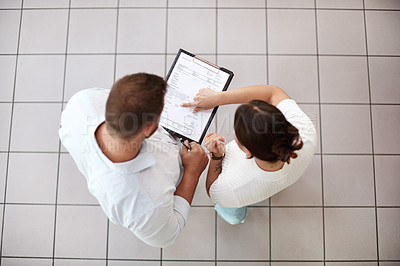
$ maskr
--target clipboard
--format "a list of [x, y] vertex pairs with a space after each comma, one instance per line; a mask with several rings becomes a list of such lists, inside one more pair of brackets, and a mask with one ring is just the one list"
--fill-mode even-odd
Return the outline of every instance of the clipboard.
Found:
[[200, 111], [195, 114], [192, 113], [193, 108], [181, 107], [180, 104], [184, 102], [192, 102], [199, 89], [204, 88], [209, 88], [215, 91], [226, 91], [228, 88], [234, 75], [232, 71], [209, 62], [185, 50], [180, 49], [177, 54], [166, 78], [168, 85], [163, 111], [160, 120], [160, 125], [171, 134], [178, 137], [183, 141], [187, 140], [196, 142], [201, 144], [210, 125], [216, 113], [218, 106], [212, 110]]

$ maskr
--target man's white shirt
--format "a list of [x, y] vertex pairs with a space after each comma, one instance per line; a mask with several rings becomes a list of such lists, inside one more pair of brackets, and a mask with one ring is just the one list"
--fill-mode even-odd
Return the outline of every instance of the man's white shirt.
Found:
[[95, 137], [95, 132], [98, 127], [105, 119], [105, 106], [110, 91], [102, 88], [93, 88], [80, 91], [71, 98], [62, 114], [59, 134], [61, 141], [72, 157], [81, 173], [85, 176], [89, 191], [98, 201], [104, 212], [111, 221], [129, 229], [140, 239], [150, 245], [158, 247], [165, 247], [173, 243], [184, 228], [190, 207], [189, 203], [180, 196], [173, 196], [183, 172], [180, 156], [181, 144], [174, 139], [161, 127], [149, 138], [143, 142], [139, 153], [133, 160], [121, 163], [112, 163], [102, 152]]

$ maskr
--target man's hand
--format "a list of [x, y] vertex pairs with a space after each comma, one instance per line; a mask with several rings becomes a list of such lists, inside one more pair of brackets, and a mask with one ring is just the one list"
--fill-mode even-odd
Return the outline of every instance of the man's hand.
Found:
[[204, 140], [204, 143], [205, 147], [217, 157], [220, 157], [225, 151], [225, 143], [224, 145], [225, 140], [224, 137], [213, 132], [211, 132], [207, 134]]
[[205, 152], [201, 146], [195, 142], [191, 142], [189, 145], [190, 147], [190, 151], [187, 149], [185, 145], [182, 145], [181, 157], [185, 175], [187, 175], [194, 176], [198, 178], [204, 170], [208, 163], [208, 158]]
[[194, 98], [194, 102], [186, 103], [184, 103], [180, 106], [185, 107], [195, 107], [193, 111], [193, 113], [195, 113], [202, 110], [205, 110], [213, 108], [218, 105], [218, 100], [217, 100], [221, 92], [216, 92], [210, 89], [205, 88], [201, 88], [203, 89], [200, 89], [196, 96]]

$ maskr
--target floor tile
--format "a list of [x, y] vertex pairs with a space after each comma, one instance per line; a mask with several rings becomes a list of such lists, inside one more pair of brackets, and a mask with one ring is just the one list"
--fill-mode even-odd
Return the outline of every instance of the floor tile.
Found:
[[343, 54], [362, 55], [366, 54], [364, 23], [363, 11], [343, 11], [321, 10], [317, 10], [318, 34], [319, 54]]
[[323, 162], [324, 190], [325, 206], [374, 206], [374, 178], [372, 160], [372, 156], [334, 155], [323, 155]]
[[219, 8], [230, 7], [252, 8], [265, 8], [265, 1], [263, 0], [217, 0], [218, 2], [218, 6]]
[[112, 9], [99, 9], [95, 10], [85, 9], [71, 9], [69, 30], [68, 49], [68, 53], [115, 53], [115, 47], [116, 25], [117, 17], [117, 11]]
[[11, 142], [11, 146], [10, 150], [15, 151], [58, 151], [59, 140], [58, 139], [58, 132], [60, 121], [60, 104], [41, 104], [15, 103], [14, 107]]
[[[7, 171], [7, 154], [5, 153], [0, 153], [0, 203], [4, 203], [4, 199], [5, 183]], [[2, 208], [1, 211], [1, 216], [2, 214]]]
[[52, 260], [50, 259], [36, 259], [16, 258], [2, 258], [1, 260], [1, 264], [4, 266], [27, 266], [25, 265], [34, 266], [52, 266]]
[[297, 105], [301, 108], [301, 109], [310, 119], [313, 123], [316, 129], [317, 133], [317, 144], [316, 148], [315, 153], [320, 153], [320, 118], [319, 105], [317, 104], [301, 104], [301, 103]]
[[382, 261], [378, 264], [381, 266], [400, 266], [400, 261], [396, 262], [382, 262]]
[[6, 205], [3, 242], [2, 256], [9, 256], [46, 257], [52, 256], [53, 246], [54, 218], [55, 213], [54, 206], [35, 206], [13, 205]]
[[385, 11], [381, 12], [375, 11], [367, 11], [366, 14], [367, 39], [368, 41], [368, 50], [369, 54], [392, 55], [400, 55], [400, 31], [393, 31], [392, 28], [396, 26], [393, 25], [400, 25], [400, 13], [396, 11]]
[[65, 259], [56, 259], [54, 262], [54, 266], [106, 266], [106, 260], [79, 260], [75, 259], [71, 260]]
[[[267, 65], [266, 56], [244, 55], [217, 55], [217, 63], [221, 66], [225, 67], [232, 71], [235, 75], [228, 90], [231, 90], [247, 86], [256, 85], [262, 85], [267, 84]], [[235, 104], [232, 105], [220, 106], [216, 116], [216, 132], [224, 136], [227, 142], [233, 140], [234, 132], [233, 130], [234, 116], [236, 110], [239, 105]], [[251, 75], [249, 75], [248, 69], [252, 69]]]
[[0, 53], [5, 54], [15, 54], [17, 51], [19, 33], [20, 21], [20, 16], [21, 12], [17, 10], [0, 10]]
[[365, 208], [361, 209], [351, 208], [342, 209], [336, 208], [325, 209], [325, 240], [326, 260], [375, 260], [377, 255], [375, 222], [375, 212], [373, 208]]
[[218, 34], [217, 47], [218, 53], [239, 54], [266, 54], [266, 39], [265, 16], [265, 10], [261, 9], [218, 9], [218, 20], [217, 31], [224, 34]]
[[320, 155], [314, 155], [314, 158], [311, 164], [301, 178], [292, 185], [280, 192], [271, 197], [271, 206], [322, 206], [322, 196], [321, 173], [321, 160]]
[[317, 0], [316, 3], [316, 7], [319, 8], [324, 8], [351, 9], [362, 9], [363, 7], [363, 0]]
[[126, 75], [142, 72], [153, 74], [164, 77], [165, 61], [165, 55], [118, 55], [116, 65], [116, 80], [120, 79]]
[[396, 0], [365, 0], [365, 8], [370, 9], [400, 9], [400, 2]]
[[247, 262], [217, 262], [217, 266], [265, 266], [269, 265], [269, 262], [251, 262], [245, 261]]
[[309, 102], [318, 103], [318, 85], [317, 62], [316, 56], [269, 56], [268, 60], [269, 72], [269, 83], [280, 87], [293, 99], [298, 102]]
[[375, 156], [375, 174], [376, 182], [377, 204], [379, 206], [400, 206], [400, 195], [398, 189], [400, 186], [400, 180], [398, 177], [400, 170], [400, 156]]
[[24, 0], [23, 3], [23, 8], [68, 8], [69, 6], [69, 0], [39, 0], [41, 1], [33, 0]]
[[323, 232], [322, 221], [322, 209], [318, 208], [273, 208], [271, 211], [271, 260], [319, 260], [323, 259], [322, 236]]
[[272, 261], [271, 266], [324, 266], [324, 262], [273, 262]]
[[389, 106], [372, 106], [373, 135], [374, 137], [374, 152], [380, 154], [398, 154], [400, 150], [400, 137], [398, 133], [400, 129], [399, 116], [400, 118], [400, 106]]
[[[164, 249], [163, 250], [163, 259], [172, 260], [180, 259], [191, 260], [210, 260], [215, 258], [215, 222], [214, 209], [211, 207], [192, 207], [185, 228], [174, 244]], [[193, 243], [193, 239], [196, 239], [196, 244], [194, 249]]]
[[26, 56], [19, 56], [17, 67], [17, 75], [15, 91], [15, 101], [61, 101], [62, 97], [64, 75], [65, 55], [28, 55]]
[[[217, 55], [217, 62], [219, 66], [222, 66], [230, 70], [234, 73], [233, 79], [228, 89], [229, 90], [235, 89], [248, 86], [257, 85], [263, 85], [267, 84], [267, 56], [245, 55]], [[249, 69], [252, 69], [251, 73], [249, 73]]]
[[150, 1], [134, 0], [119, 0], [119, 6], [122, 7], [166, 7], [167, 3], [166, 4], [167, 0], [154, 0]]
[[378, 228], [379, 238], [378, 236], [379, 244], [379, 256], [381, 260], [400, 260], [400, 253], [398, 252], [400, 249], [400, 225], [398, 222], [400, 218], [400, 208], [391, 208], [389, 209], [378, 209]]
[[0, 103], [0, 121], [2, 121], [2, 125], [0, 129], [0, 151], [6, 151], [8, 150], [9, 142], [10, 128], [11, 118], [11, 114], [12, 104], [10, 103]]
[[199, 206], [210, 205], [214, 206], [214, 204], [208, 196], [207, 194], [206, 187], [205, 187], [208, 170], [209, 165], [208, 165], [201, 175], [196, 189], [194, 197], [192, 202], [192, 206]]
[[[248, 214], [244, 223], [236, 225], [230, 225], [218, 216], [217, 221], [217, 260], [269, 260], [269, 208], [248, 208]], [[241, 251], [246, 250], [246, 253]]]
[[340, 105], [322, 105], [321, 107], [322, 115], [322, 144], [324, 153], [371, 153], [371, 130], [370, 111], [368, 106]]
[[324, 188], [325, 206], [374, 206], [374, 178], [372, 162], [372, 156], [335, 155], [323, 155], [324, 177]]
[[58, 190], [58, 204], [98, 204], [98, 201], [92, 196], [88, 190], [87, 186], [88, 186], [85, 178], [79, 171], [71, 156], [68, 154], [60, 154], [60, 162]]
[[340, 103], [369, 103], [368, 71], [367, 70], [367, 59], [364, 57], [359, 57], [321, 56], [319, 59], [320, 81], [320, 92], [321, 102]]
[[378, 265], [377, 262], [328, 262], [327, 261], [326, 266], [376, 266]]
[[64, 100], [68, 100], [77, 92], [84, 89], [96, 87], [100, 87], [110, 89], [113, 83], [114, 73], [114, 63], [115, 59], [113, 55], [68, 55], [67, 60], [67, 64]]
[[165, 46], [166, 30], [165, 26], [166, 20], [166, 9], [122, 9], [119, 13], [117, 49], [119, 53], [165, 53]]
[[101, 208], [96, 206], [95, 207], [83, 206], [58, 206], [57, 214], [56, 235], [55, 256], [66, 258], [72, 257], [85, 258], [105, 258], [106, 256], [107, 220]]
[[314, 6], [314, 1], [312, 0], [267, 0], [267, 7], [270, 8], [313, 8]]
[[23, 14], [21, 32], [20, 48], [19, 53], [65, 53], [66, 49], [67, 28], [68, 18], [68, 10], [25, 10]]
[[[20, 153], [16, 154], [10, 154], [8, 172], [7, 195], [7, 203], [43, 203], [54, 204], [56, 197], [57, 166], [58, 162], [58, 154], [49, 154]], [[24, 164], [24, 168], [20, 166]]]
[[12, 101], [13, 97], [14, 84], [15, 72], [16, 60], [16, 56], [0, 56], [0, 85], [2, 88], [0, 91], [0, 101]]
[[[169, 9], [168, 12], [167, 48], [168, 53], [176, 53], [181, 48], [186, 50], [195, 54], [202, 53], [208, 53], [215, 54], [216, 38], [216, 14], [215, 10], [209, 9]], [[202, 21], [202, 23], [198, 23], [198, 21]]]
[[90, 0], [71, 0], [71, 7], [117, 7], [118, 0], [94, 0], [96, 1]]
[[[192, 8], [201, 7], [216, 7], [216, 0], [198, 0], [194, 1], [180, 0], [169, 0], [168, 3], [168, 7], [188, 7]], [[221, 7], [221, 1], [219, 1], [219, 7]]]
[[213, 262], [186, 262], [188, 261], [181, 262], [176, 261], [172, 262], [163, 262], [162, 265], [165, 266], [215, 266], [215, 263]]
[[390, 57], [369, 57], [370, 73], [371, 99], [371, 103], [400, 103], [400, 97], [398, 84], [400, 84], [400, 75], [398, 75], [400, 68], [400, 58]]
[[150, 246], [146, 244], [136, 237], [133, 232], [119, 225], [110, 222], [109, 229], [109, 237], [108, 258], [113, 259], [160, 259], [161, 249]]
[[21, 8], [22, 4], [22, 0], [4, 0], [0, 2], [0, 7], [1, 9], [16, 8]]
[[108, 266], [159, 266], [160, 264], [160, 262], [154, 261], [115, 261], [109, 260], [108, 262]]
[[315, 54], [316, 52], [315, 15], [313, 10], [268, 10], [268, 53], [277, 54]]

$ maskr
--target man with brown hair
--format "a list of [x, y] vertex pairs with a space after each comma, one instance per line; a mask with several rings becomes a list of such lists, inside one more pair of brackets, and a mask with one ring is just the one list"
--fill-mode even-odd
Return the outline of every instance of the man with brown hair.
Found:
[[208, 162], [208, 158], [199, 144], [192, 142], [189, 150], [176, 140], [159, 125], [167, 84], [162, 78], [151, 74], [139, 73], [124, 77], [116, 82], [110, 90], [98, 88], [83, 90], [72, 96], [62, 114], [59, 136], [62, 142], [73, 158], [80, 171], [86, 178], [90, 193], [97, 199], [108, 218], [113, 222], [129, 229], [140, 239], [151, 246], [166, 247], [174, 242], [184, 227], [199, 178]]

